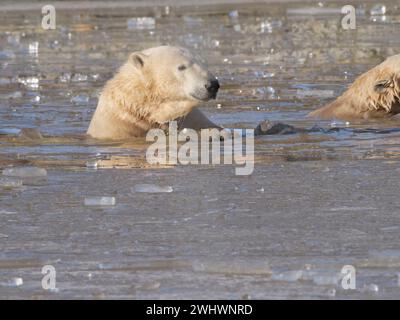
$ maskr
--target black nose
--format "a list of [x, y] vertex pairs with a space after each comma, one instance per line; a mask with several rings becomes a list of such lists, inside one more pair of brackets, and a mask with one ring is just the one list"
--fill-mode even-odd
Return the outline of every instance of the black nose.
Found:
[[219, 83], [217, 79], [212, 79], [214, 80], [209, 80], [205, 86], [208, 91], [214, 93], [216, 93], [220, 87]]

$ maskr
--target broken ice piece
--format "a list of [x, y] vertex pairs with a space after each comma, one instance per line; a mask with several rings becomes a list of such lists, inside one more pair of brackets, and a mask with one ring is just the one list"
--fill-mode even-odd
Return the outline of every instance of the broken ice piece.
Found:
[[159, 186], [151, 184], [137, 184], [139, 185], [135, 185], [133, 189], [134, 192], [145, 193], [168, 193], [173, 192], [173, 188], [170, 186]]
[[366, 285], [366, 284], [361, 288], [361, 292], [366, 293], [373, 293], [375, 294], [379, 292], [379, 288], [378, 285], [371, 283], [373, 284], [370, 284]]
[[45, 177], [47, 176], [47, 172], [45, 169], [36, 167], [14, 167], [10, 168], [7, 168], [3, 170], [3, 176], [20, 177], [22, 178], [27, 177]]
[[386, 6], [384, 5], [378, 4], [374, 6], [373, 6], [370, 11], [370, 15], [384, 15], [386, 12]]
[[96, 170], [98, 167], [98, 161], [96, 160], [90, 160], [86, 162], [86, 167], [89, 169]]
[[0, 135], [18, 135], [21, 131], [20, 129], [14, 128], [0, 128]]
[[22, 184], [22, 180], [18, 179], [16, 179], [9, 177], [0, 177], [0, 187], [7, 188], [14, 188], [21, 187], [23, 183]]
[[273, 273], [271, 277], [272, 280], [279, 281], [290, 282], [294, 282], [300, 279], [301, 278], [303, 273], [302, 270], [291, 270], [293, 271], [288, 271], [280, 273]]
[[234, 11], [230, 11], [228, 14], [229, 18], [233, 19], [237, 19], [239, 16], [239, 12], [236, 10], [232, 10]]
[[320, 285], [337, 285], [337, 284], [340, 279], [339, 275], [335, 274], [315, 274], [312, 279], [315, 284]]
[[7, 286], [11, 287], [15, 287], [23, 285], [23, 279], [19, 277], [14, 277], [16, 278], [13, 278], [5, 282], [4, 285]]
[[255, 261], [239, 260], [229, 261], [230, 262], [222, 261], [197, 261], [193, 262], [192, 267], [195, 272], [217, 273], [228, 274], [256, 275], [271, 275], [271, 269], [270, 269], [267, 261]]
[[74, 96], [71, 100], [71, 102], [75, 104], [86, 104], [88, 103], [90, 98], [88, 94], [84, 93]]
[[104, 196], [102, 197], [86, 197], [84, 200], [84, 205], [87, 206], [114, 206], [116, 203], [115, 197], [112, 197]]
[[135, 18], [132, 18], [127, 20], [127, 28], [130, 30], [139, 29], [137, 30], [150, 29], [154, 29], [156, 21], [155, 20], [153, 17], [139, 17]]

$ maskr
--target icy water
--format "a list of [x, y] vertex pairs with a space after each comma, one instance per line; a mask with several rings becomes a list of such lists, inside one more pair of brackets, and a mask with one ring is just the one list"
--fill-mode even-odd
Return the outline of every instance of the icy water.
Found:
[[[398, 118], [374, 123], [317, 122], [304, 119], [306, 114], [336, 97], [360, 74], [389, 56], [400, 52], [399, 28], [400, 7], [386, 1], [386, 15], [370, 15], [374, 3], [357, 4], [357, 30], [341, 30], [341, 4], [227, 5], [139, 8], [72, 10], [57, 10], [57, 30], [42, 31], [40, 11], [4, 11], [0, 13], [0, 167], [3, 171], [0, 182], [0, 298], [58, 299], [71, 298], [173, 299], [194, 298], [255, 299], [274, 298], [317, 299], [400, 298], [400, 225], [399, 182], [400, 138]], [[233, 165], [153, 167], [143, 160], [147, 144], [143, 139], [111, 143], [99, 142], [84, 136], [97, 102], [98, 92], [130, 52], [161, 44], [181, 45], [199, 53], [218, 77], [222, 86], [217, 100], [204, 104], [202, 108], [214, 122], [229, 127], [255, 128], [261, 120], [279, 121], [301, 128], [340, 128], [334, 131], [256, 137], [256, 160], [254, 172], [251, 176], [235, 176]], [[345, 264], [356, 267], [356, 290], [343, 290], [340, 270]], [[48, 291], [41, 288], [43, 265], [52, 265], [56, 270], [56, 289]]]

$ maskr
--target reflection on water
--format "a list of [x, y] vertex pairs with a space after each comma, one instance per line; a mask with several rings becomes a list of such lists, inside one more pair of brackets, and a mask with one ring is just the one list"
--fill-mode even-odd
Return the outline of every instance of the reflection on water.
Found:
[[[357, 4], [357, 29], [351, 32], [340, 28], [340, 5], [331, 2], [312, 7], [301, 5], [220, 5], [192, 7], [163, 6], [108, 10], [57, 11], [57, 30], [42, 31], [38, 12], [9, 11], [1, 13], [0, 38], [0, 168], [19, 166], [47, 169], [46, 182], [27, 182], [22, 176], [2, 177], [0, 181], [0, 297], [54, 297], [39, 288], [40, 268], [47, 263], [56, 265], [59, 275], [60, 297], [183, 298], [347, 297], [383, 295], [394, 298], [396, 281], [388, 276], [388, 268], [400, 266], [395, 245], [398, 241], [396, 165], [400, 154], [398, 119], [364, 123], [308, 120], [304, 115], [338, 96], [356, 76], [400, 50], [397, 25], [400, 20], [399, 7], [388, 1], [385, 7]], [[153, 168], [144, 161], [145, 142], [141, 139], [124, 142], [99, 142], [84, 135], [96, 105], [100, 89], [130, 52], [162, 44], [181, 45], [199, 53], [218, 77], [222, 86], [217, 100], [201, 106], [213, 121], [224, 126], [254, 128], [263, 120], [282, 122], [300, 130], [287, 134], [264, 135], [256, 138], [256, 173], [246, 180], [234, 176], [232, 168], [213, 166]], [[352, 294], [337, 288], [339, 266], [350, 262], [362, 268], [360, 284], [365, 288]], [[379, 249], [392, 246], [387, 254], [369, 256], [369, 249]], [[84, 205], [100, 203], [111, 198], [110, 206]], [[237, 278], [225, 278], [234, 272]]]

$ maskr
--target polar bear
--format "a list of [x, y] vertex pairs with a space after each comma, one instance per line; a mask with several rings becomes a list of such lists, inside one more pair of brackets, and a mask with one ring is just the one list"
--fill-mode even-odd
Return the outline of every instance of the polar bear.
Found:
[[400, 54], [389, 57], [380, 64], [358, 77], [350, 87], [339, 98], [327, 105], [308, 114], [309, 117], [324, 119], [331, 119], [333, 118], [346, 120], [359, 119], [367, 119], [389, 117], [395, 115], [400, 112]]
[[94, 138], [101, 139], [123, 139], [144, 136], [150, 128], [164, 128], [167, 123], [172, 120], [179, 120], [180, 127], [196, 129], [207, 128], [220, 128], [212, 122], [199, 110], [195, 108], [200, 102], [215, 99], [219, 88], [219, 83], [216, 77], [192, 54], [186, 49], [178, 47], [166, 46], [159, 46], [130, 54], [129, 58], [112, 79], [107, 82], [101, 93], [98, 104], [89, 126], [87, 134]]

